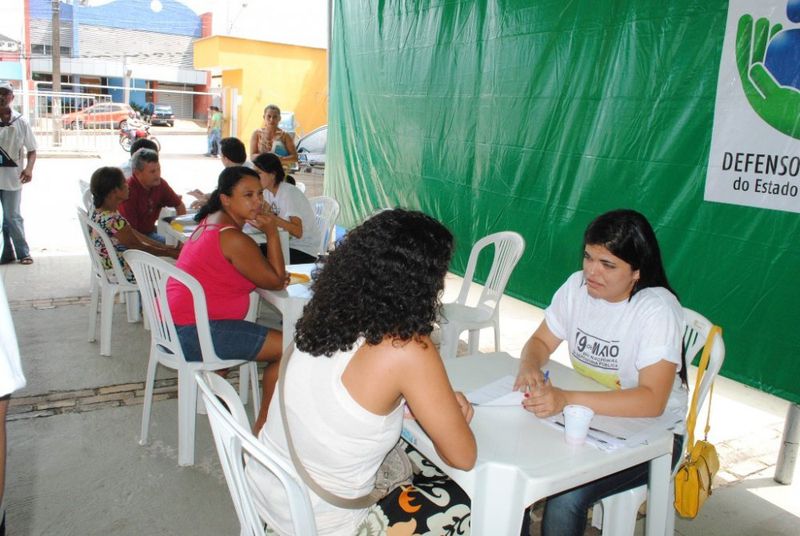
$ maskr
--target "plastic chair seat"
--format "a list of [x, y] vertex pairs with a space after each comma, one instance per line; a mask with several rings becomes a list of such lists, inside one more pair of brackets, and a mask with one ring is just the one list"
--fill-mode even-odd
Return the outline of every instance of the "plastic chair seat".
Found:
[[469, 330], [481, 328], [491, 324], [495, 315], [495, 310], [483, 305], [473, 307], [454, 302], [452, 303], [443, 304], [442, 309], [442, 317], [447, 319], [446, 322], [453, 322], [459, 324], [463, 330]]

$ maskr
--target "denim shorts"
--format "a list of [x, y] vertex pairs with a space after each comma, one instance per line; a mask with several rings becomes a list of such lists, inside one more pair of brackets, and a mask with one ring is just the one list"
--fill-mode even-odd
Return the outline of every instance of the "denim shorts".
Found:
[[[243, 360], [254, 361], [261, 350], [269, 332], [267, 327], [251, 322], [243, 320], [218, 320], [209, 322], [212, 340], [217, 356], [223, 360]], [[177, 334], [186, 360], [196, 362], [202, 361], [200, 346], [196, 325], [176, 325]]]

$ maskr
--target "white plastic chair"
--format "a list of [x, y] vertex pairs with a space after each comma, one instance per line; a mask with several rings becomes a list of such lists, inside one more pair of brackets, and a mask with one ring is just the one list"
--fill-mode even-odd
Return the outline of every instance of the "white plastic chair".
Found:
[[91, 213], [94, 207], [93, 204], [93, 197], [91, 191], [88, 189], [82, 191], [82, 201], [83, 207], [87, 213]]
[[[139, 250], [128, 250], [124, 254], [136, 277], [142, 296], [143, 308], [150, 324], [151, 341], [144, 400], [140, 444], [144, 445], [148, 442], [149, 424], [157, 366], [160, 364], [178, 371], [178, 429], [178, 465], [194, 465], [195, 412], [197, 408], [197, 385], [193, 375], [196, 370], [215, 371], [240, 366], [240, 392], [243, 402], [247, 403], [247, 387], [249, 382], [252, 388], [254, 409], [258, 411], [260, 400], [256, 362], [241, 360], [220, 360], [215, 351], [210, 332], [205, 295], [201, 286], [195, 278], [173, 265], [160, 258]], [[189, 288], [192, 296], [199, 340], [203, 361], [191, 362], [185, 360], [167, 300], [166, 289], [167, 282], [171, 277]]]
[[335, 234], [334, 227], [340, 211], [339, 203], [334, 199], [326, 196], [319, 196], [308, 199], [315, 213], [317, 227], [320, 231], [321, 239], [318, 254], [322, 255], [326, 253], [331, 240]]
[[[212, 373], [195, 372], [195, 378], [208, 412], [208, 416], [221, 464], [241, 527], [240, 536], [263, 536], [265, 532], [264, 524], [256, 510], [249, 481], [245, 475], [245, 455], [248, 464], [259, 463], [271, 472], [282, 484], [288, 499], [293, 528], [292, 534], [300, 536], [311, 536], [317, 534], [314, 516], [306, 487], [297, 476], [293, 467], [277, 457], [253, 436], [243, 407], [232, 386], [222, 378]], [[219, 399], [223, 400], [228, 409], [221, 404]]]
[[[111, 239], [101, 227], [89, 219], [87, 212], [78, 206], [77, 212], [80, 226], [92, 263], [92, 269], [90, 275], [90, 294], [91, 298], [88, 340], [93, 343], [96, 339], [97, 315], [99, 311], [101, 317], [100, 354], [106, 356], [111, 356], [112, 319], [115, 297], [117, 293], [126, 297], [125, 301], [126, 305], [128, 322], [137, 322], [140, 318], [139, 308], [138, 289], [137, 284], [128, 282]], [[103, 260], [94, 245], [92, 234], [99, 236], [102, 241], [111, 261], [112, 269], [110, 273], [103, 267]]]
[[[602, 529], [603, 536], [628, 536], [634, 534], [635, 525], [638, 511], [647, 498], [648, 488], [646, 484], [636, 488], [607, 497], [595, 504], [593, 508], [592, 525]], [[694, 358], [703, 348], [713, 323], [692, 309], [684, 308], [685, 325], [684, 329], [683, 344], [685, 349], [686, 363], [691, 363]], [[709, 358], [709, 363], [701, 381], [698, 399], [698, 415], [702, 414], [702, 409], [710, 389], [724, 361], [725, 355], [725, 346], [721, 335], [717, 333]], [[674, 481], [675, 471], [673, 471], [669, 494], [671, 516], [667, 517], [667, 535], [671, 536], [674, 532], [675, 517], [672, 502], [674, 495]], [[685, 450], [685, 443], [681, 448]]]
[[[477, 353], [481, 328], [494, 326], [495, 351], [500, 352], [499, 303], [512, 272], [521, 257], [525, 247], [524, 239], [517, 233], [510, 230], [489, 235], [476, 242], [471, 251], [459, 296], [456, 301], [443, 306], [440, 320], [441, 336], [440, 353], [443, 359], [455, 357], [460, 333], [469, 330], [469, 354]], [[482, 250], [490, 245], [494, 245], [494, 259], [483, 290], [476, 304], [471, 306], [467, 304], [469, 290], [473, 279], [478, 259]]]

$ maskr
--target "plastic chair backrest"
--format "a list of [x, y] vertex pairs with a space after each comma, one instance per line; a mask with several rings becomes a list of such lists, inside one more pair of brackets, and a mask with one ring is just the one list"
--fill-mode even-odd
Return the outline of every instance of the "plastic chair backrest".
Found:
[[471, 251], [461, 289], [456, 303], [467, 305], [469, 289], [474, 277], [476, 267], [481, 251], [490, 245], [494, 245], [494, 258], [482, 292], [476, 306], [494, 310], [502, 295], [514, 268], [521, 257], [525, 247], [524, 238], [519, 234], [512, 231], [505, 231], [489, 235], [476, 242]]
[[[244, 459], [247, 454], [247, 463], [260, 463], [280, 481], [287, 495], [294, 534], [302, 536], [316, 534], [315, 519], [306, 487], [298, 478], [292, 466], [274, 455], [249, 431], [249, 423], [242, 403], [232, 386], [217, 374], [197, 371], [195, 377], [206, 406], [209, 420], [222, 467], [242, 529], [241, 535], [264, 536], [263, 523], [258, 514], [253, 501], [249, 481], [245, 474]], [[220, 398], [227, 406], [227, 410], [220, 402]]]
[[[708, 319], [691, 309], [683, 308], [685, 325], [683, 339], [683, 344], [685, 352], [685, 363], [689, 364], [700, 352], [704, 346], [710, 330], [713, 325]], [[725, 358], [725, 346], [721, 335], [717, 334], [714, 339], [707, 369], [701, 381], [698, 399], [698, 415], [699, 415], [709, 392], [711, 385], [720, 370]]]
[[93, 201], [93, 196], [90, 190], [86, 189], [82, 194], [82, 200], [83, 206], [87, 213], [87, 214], [91, 212], [94, 208]]
[[[116, 250], [110, 238], [102, 228], [90, 219], [86, 211], [78, 206], [77, 211], [79, 222], [90, 257], [96, 274], [110, 284], [134, 285], [128, 282], [121, 264], [117, 255]], [[99, 236], [108, 254], [112, 267], [111, 273], [113, 273], [114, 280], [110, 277], [110, 273], [104, 267], [103, 259], [95, 246], [93, 235]]]
[[316, 225], [320, 231], [321, 239], [319, 250], [319, 254], [323, 254], [327, 251], [327, 247], [334, 232], [334, 227], [340, 211], [339, 203], [334, 199], [326, 196], [319, 196], [308, 199], [315, 213]]
[[142, 303], [149, 322], [154, 344], [159, 345], [174, 354], [182, 357], [182, 351], [167, 299], [166, 286], [169, 279], [174, 279], [188, 288], [192, 296], [196, 323], [202, 358], [204, 363], [222, 363], [215, 351], [211, 337], [205, 295], [201, 285], [194, 277], [161, 258], [139, 250], [127, 250], [123, 255], [136, 276], [142, 299]]

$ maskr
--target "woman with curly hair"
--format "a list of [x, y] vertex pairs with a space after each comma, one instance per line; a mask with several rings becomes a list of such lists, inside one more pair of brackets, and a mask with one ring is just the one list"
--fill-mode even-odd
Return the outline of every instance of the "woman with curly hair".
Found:
[[[288, 422], [296, 454], [312, 478], [323, 488], [341, 497], [356, 498], [371, 492], [380, 463], [400, 438], [405, 405], [429, 434], [441, 458], [454, 467], [469, 471], [476, 461], [476, 443], [468, 424], [474, 411], [464, 396], [452, 390], [440, 357], [430, 338], [453, 246], [452, 234], [436, 220], [420, 213], [398, 209], [381, 212], [350, 232], [317, 274], [312, 297], [296, 327], [296, 349], [287, 365], [284, 391]], [[412, 461], [422, 469], [413, 486], [398, 488], [370, 508], [343, 510], [310, 493], [319, 535], [385, 534], [390, 527], [393, 534], [441, 533], [444, 526], [458, 527], [457, 534], [469, 527], [469, 501], [463, 491], [412, 448], [406, 447]], [[257, 507], [270, 529], [279, 534], [292, 533], [287, 500], [274, 476], [255, 463], [247, 466]], [[274, 406], [259, 437], [267, 447], [292, 465], [279, 407]], [[279, 404], [280, 393], [276, 393], [272, 405]]]

